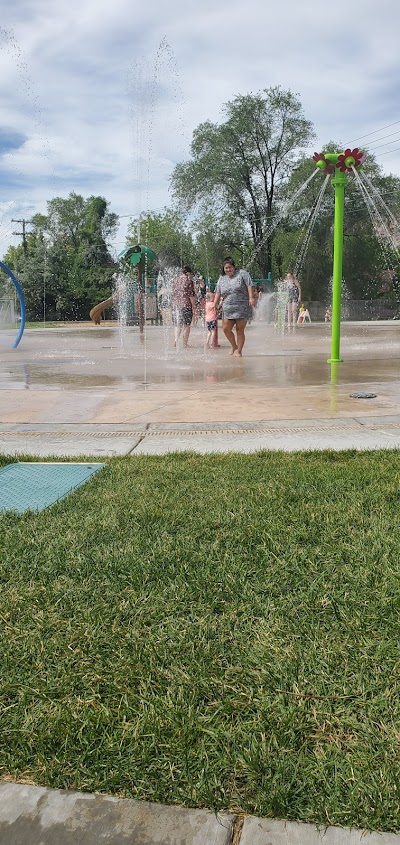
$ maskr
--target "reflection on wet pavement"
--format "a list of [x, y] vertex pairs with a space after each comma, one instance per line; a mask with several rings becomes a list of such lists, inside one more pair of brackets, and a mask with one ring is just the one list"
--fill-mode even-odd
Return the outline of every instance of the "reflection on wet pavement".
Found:
[[[122, 346], [118, 329], [97, 329], [85, 328], [34, 330], [27, 331], [18, 350], [0, 350], [0, 388], [15, 388], [46, 389], [59, 387], [69, 389], [114, 388], [131, 390], [145, 386], [198, 387], [203, 385], [232, 384], [266, 386], [285, 386], [327, 385], [330, 380], [330, 368], [327, 362], [330, 348], [329, 327], [313, 324], [301, 327], [294, 336], [277, 336], [271, 327], [261, 324], [249, 326], [243, 359], [235, 359], [227, 355], [226, 342], [222, 339], [220, 349], [204, 351], [202, 329], [192, 329], [190, 349], [178, 352], [171, 349], [170, 331], [159, 327], [147, 328], [144, 347], [140, 345], [137, 328], [128, 329]], [[342, 355], [345, 361], [339, 366], [338, 384], [399, 380], [400, 350], [400, 328], [396, 323], [375, 324], [344, 324], [342, 331]]]
[[[17, 350], [0, 348], [0, 422], [7, 424], [20, 423], [151, 423], [270, 420], [345, 417], [373, 414], [400, 414], [400, 325], [396, 323], [345, 324], [342, 334], [342, 355], [345, 361], [332, 367], [326, 362], [330, 354], [330, 327], [320, 324], [302, 327], [292, 336], [277, 336], [272, 327], [256, 323], [248, 328], [243, 358], [229, 357], [227, 342], [222, 335], [220, 349], [204, 350], [204, 336], [201, 327], [191, 331], [189, 350], [176, 352], [172, 348], [171, 329], [149, 327], [142, 347], [137, 327], [128, 328], [122, 345], [118, 328], [93, 327], [28, 330]], [[378, 395], [370, 401], [350, 397], [353, 393], [367, 390]]]

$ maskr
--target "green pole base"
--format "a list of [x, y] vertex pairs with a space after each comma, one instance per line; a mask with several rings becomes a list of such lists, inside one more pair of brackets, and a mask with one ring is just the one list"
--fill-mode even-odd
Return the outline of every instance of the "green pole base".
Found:
[[327, 360], [327, 363], [330, 364], [342, 363], [344, 359], [334, 359], [332, 358]]

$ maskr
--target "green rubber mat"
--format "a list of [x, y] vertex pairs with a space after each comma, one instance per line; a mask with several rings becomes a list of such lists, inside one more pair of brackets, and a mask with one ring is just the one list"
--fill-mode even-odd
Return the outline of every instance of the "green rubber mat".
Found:
[[19, 462], [21, 463], [9, 464], [0, 471], [0, 512], [15, 512], [20, 514], [29, 511], [40, 511], [48, 507], [88, 481], [98, 471], [106, 465], [102, 463], [37, 463]]

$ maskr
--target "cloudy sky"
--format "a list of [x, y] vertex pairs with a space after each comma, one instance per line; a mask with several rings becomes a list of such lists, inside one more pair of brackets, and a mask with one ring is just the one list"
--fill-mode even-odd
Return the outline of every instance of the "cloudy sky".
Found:
[[45, 213], [47, 201], [55, 196], [67, 196], [71, 191], [106, 196], [112, 210], [122, 217], [114, 248], [122, 249], [129, 216], [170, 205], [169, 178], [176, 163], [187, 159], [193, 131], [203, 120], [223, 120], [222, 106], [237, 94], [256, 93], [276, 84], [299, 95], [306, 118], [313, 122], [317, 138], [311, 153], [330, 140], [362, 146], [368, 144], [385, 172], [400, 175], [400, 61], [399, 40], [400, 8], [398, 0], [353, 0], [337, 5], [310, 0], [201, 0], [129, 0], [70, 0], [66, 3], [46, 0], [1, 0], [0, 47], [0, 258], [11, 243], [21, 242], [11, 232], [22, 228], [10, 220], [26, 218], [39, 211]]

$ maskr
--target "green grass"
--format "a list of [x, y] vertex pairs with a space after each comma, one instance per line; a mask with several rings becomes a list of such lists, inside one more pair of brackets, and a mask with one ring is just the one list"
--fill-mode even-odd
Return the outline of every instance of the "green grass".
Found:
[[391, 831], [400, 829], [400, 530], [400, 452], [367, 452], [198, 456], [193, 454], [115, 459], [87, 485], [41, 514], [0, 517], [1, 709], [0, 777], [184, 805], [235, 809], [254, 814]]
[[53, 322], [33, 321], [27, 321], [25, 324], [25, 328], [29, 329], [30, 328], [41, 328], [39, 329], [48, 328], [53, 328], [61, 325], [61, 326], [66, 324], [62, 322]]

